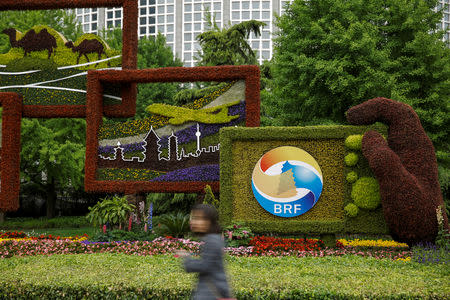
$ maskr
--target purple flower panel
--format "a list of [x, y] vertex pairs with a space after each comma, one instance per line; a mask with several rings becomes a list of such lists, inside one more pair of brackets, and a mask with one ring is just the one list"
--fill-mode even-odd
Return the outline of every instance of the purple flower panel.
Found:
[[152, 181], [219, 181], [219, 164], [214, 164], [212, 165], [202, 165], [178, 170], [170, 172], [158, 177], [151, 180]]

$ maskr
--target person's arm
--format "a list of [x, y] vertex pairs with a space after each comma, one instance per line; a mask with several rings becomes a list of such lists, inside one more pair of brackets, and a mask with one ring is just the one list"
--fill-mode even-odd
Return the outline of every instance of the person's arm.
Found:
[[205, 241], [203, 248], [203, 250], [200, 254], [200, 259], [194, 259], [191, 257], [186, 257], [184, 261], [184, 265], [186, 272], [194, 272], [205, 273], [214, 269], [214, 266], [217, 266], [220, 262], [221, 257], [222, 245], [220, 240], [214, 237], [208, 237]]

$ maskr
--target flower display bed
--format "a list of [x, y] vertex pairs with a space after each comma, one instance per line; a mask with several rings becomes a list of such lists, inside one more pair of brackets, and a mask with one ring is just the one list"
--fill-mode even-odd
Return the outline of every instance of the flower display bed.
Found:
[[[445, 299], [450, 293], [448, 268], [444, 265], [429, 266], [415, 263], [352, 256], [319, 258], [313, 257], [236, 257], [228, 256], [226, 260], [228, 274], [237, 299], [401, 299], [405, 298], [426, 299]], [[0, 280], [0, 299], [24, 299], [41, 298], [64, 299], [188, 299], [195, 280], [194, 276], [186, 273], [182, 268], [181, 259], [168, 255], [143, 256], [107, 253], [92, 254], [16, 257], [0, 260], [0, 269], [2, 273]]]

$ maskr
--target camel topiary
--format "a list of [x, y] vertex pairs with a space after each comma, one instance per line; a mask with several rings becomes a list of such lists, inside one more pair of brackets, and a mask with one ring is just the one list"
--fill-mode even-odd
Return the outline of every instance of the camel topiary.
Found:
[[17, 31], [13, 28], [8, 28], [1, 32], [9, 36], [11, 47], [16, 48], [20, 48], [24, 49], [24, 58], [30, 51], [37, 51], [48, 50], [48, 59], [49, 59], [54, 50], [53, 49], [57, 47], [56, 38], [52, 35], [44, 28], [37, 34], [34, 29], [29, 30], [19, 41], [16, 37]]
[[[437, 206], [445, 207], [438, 179], [437, 161], [432, 143], [423, 128], [417, 115], [409, 105], [384, 98], [375, 98], [353, 107], [347, 111], [347, 120], [352, 124], [362, 125], [381, 121], [389, 126], [389, 134], [387, 142], [379, 133], [370, 130], [364, 134], [362, 142], [362, 150], [380, 185], [381, 202], [386, 222], [394, 239], [411, 245], [421, 242], [434, 242], [438, 232], [438, 224], [436, 214]], [[447, 216], [444, 211], [444, 228], [448, 229], [449, 225]]]
[[71, 48], [74, 53], [78, 51], [79, 55], [77, 59], [77, 65], [79, 62], [79, 60], [82, 55], [84, 55], [88, 63], [89, 61], [87, 54], [93, 53], [97, 53], [98, 55], [98, 60], [102, 59], [101, 58], [102, 53], [103, 54], [108, 58], [103, 45], [101, 42], [96, 39], [92, 39], [88, 40], [86, 39], [81, 42], [78, 46], [74, 46], [73, 42], [71, 41], [65, 43], [65, 47]]

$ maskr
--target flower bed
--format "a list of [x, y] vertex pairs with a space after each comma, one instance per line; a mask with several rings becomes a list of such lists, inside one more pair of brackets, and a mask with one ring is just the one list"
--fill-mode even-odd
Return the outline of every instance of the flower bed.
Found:
[[75, 242], [80, 242], [88, 239], [88, 235], [84, 234], [80, 236], [76, 235], [77, 236], [62, 237], [58, 235], [45, 235], [43, 234], [36, 236], [29, 235], [24, 232], [19, 232], [16, 231], [12, 232], [1, 232], [0, 235], [0, 243], [11, 240], [16, 241], [42, 240], [65, 240]]
[[[168, 237], [164, 238], [160, 237], [150, 242], [146, 241], [98, 242], [88, 242], [84, 236], [78, 239], [73, 238], [59, 239], [49, 236], [54, 239], [44, 239], [41, 237], [10, 239], [3, 241], [0, 246], [0, 258], [6, 258], [14, 256], [46, 255], [61, 254], [117, 253], [142, 256], [165, 254], [171, 254], [176, 250], [184, 249], [194, 254], [198, 253], [202, 243], [184, 239], [180, 239]], [[259, 256], [268, 256], [281, 257], [285, 256], [304, 257], [315, 257], [334, 256], [355, 255], [380, 259], [387, 258], [395, 260], [400, 260], [409, 261], [411, 255], [411, 251], [401, 251], [393, 249], [381, 250], [372, 250], [368, 249], [362, 250], [351, 247], [345, 247], [341, 249], [335, 249], [325, 248], [320, 240], [288, 239], [265, 237], [254, 237], [251, 242], [252, 245], [247, 247], [226, 247], [225, 252], [232, 256], [242, 256], [246, 257]]]

